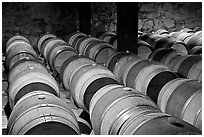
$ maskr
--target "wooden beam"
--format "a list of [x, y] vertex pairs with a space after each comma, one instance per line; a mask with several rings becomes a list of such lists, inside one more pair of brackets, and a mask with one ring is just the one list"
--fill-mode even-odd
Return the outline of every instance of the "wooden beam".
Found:
[[138, 27], [138, 3], [136, 2], [118, 2], [117, 5], [117, 26], [118, 44], [118, 51], [126, 51], [128, 50], [134, 53], [137, 53]]
[[79, 31], [80, 31], [86, 34], [91, 34], [91, 15], [90, 2], [80, 2], [78, 3], [79, 19]]

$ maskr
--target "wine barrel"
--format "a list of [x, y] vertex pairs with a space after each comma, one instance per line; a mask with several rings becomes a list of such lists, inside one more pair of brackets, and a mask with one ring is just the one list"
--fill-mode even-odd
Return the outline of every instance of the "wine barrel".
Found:
[[171, 48], [161, 48], [156, 50], [151, 54], [150, 55], [148, 59], [150, 61], [154, 61], [152, 60], [160, 62], [167, 56], [169, 56], [167, 55], [173, 52], [176, 52], [176, 50]]
[[117, 35], [115, 33], [111, 33], [107, 35], [103, 38], [103, 42], [104, 41], [109, 43], [111, 39], [115, 36]]
[[162, 58], [161, 63], [163, 63], [166, 67], [167, 65], [170, 69], [172, 67], [169, 67], [169, 65], [170, 63], [175, 57], [180, 56], [186, 56], [186, 54], [178, 50], [173, 50], [173, 51], [169, 53], [165, 56]]
[[91, 36], [88, 36], [80, 38], [78, 42], [76, 43], [75, 47], [74, 47], [77, 52], [81, 54], [83, 52], [83, 48], [85, 48], [90, 42], [94, 41], [98, 41], [99, 39], [96, 38]]
[[170, 62], [167, 64], [166, 64], [169, 68], [175, 72], [177, 72], [178, 69], [182, 61], [186, 59], [187, 57], [188, 59], [188, 56], [184, 56], [179, 54], [176, 54], [176, 55], [172, 57]]
[[87, 35], [81, 32], [77, 31], [77, 32], [70, 33], [65, 39], [66, 42], [74, 48], [74, 43], [80, 38], [88, 36]]
[[26, 53], [22, 52], [24, 53], [19, 53], [17, 54], [8, 61], [10, 63], [7, 63], [7, 66], [8, 70], [11, 70], [14, 65], [15, 67], [15, 63], [16, 64], [22, 60], [31, 60], [31, 59], [35, 60], [36, 58], [37, 57], [32, 55], [32, 54], [25, 52]]
[[70, 89], [72, 96], [79, 107], [83, 108], [88, 110], [89, 106], [89, 103], [93, 95], [102, 87], [106, 85], [111, 84], [118, 83], [117, 80], [114, 75], [111, 71], [104, 67], [99, 65], [94, 64], [92, 65], [88, 65], [80, 68], [73, 76], [70, 86], [71, 87]]
[[160, 92], [158, 97], [157, 104], [162, 111], [170, 114], [174, 116], [182, 119], [190, 123], [195, 125], [197, 118], [198, 113], [202, 107], [202, 92], [201, 94], [202, 88], [202, 84], [196, 80], [184, 79], [178, 78], [180, 79], [175, 79], [171, 81], [170, 81], [165, 85], [163, 87]]
[[13, 135], [66, 135], [75, 135], [80, 134], [80, 133], [77, 121], [75, 116], [70, 107], [64, 102], [57, 97], [49, 93], [42, 91], [36, 91], [31, 93], [24, 96], [16, 105], [13, 109], [13, 110], [9, 118], [7, 129], [8, 129], [8, 134]]
[[155, 40], [154, 47], [154, 49], [165, 48], [170, 48], [175, 42], [175, 41], [173, 38], [169, 37], [165, 37], [163, 38], [162, 38]]
[[48, 40], [43, 44], [45, 45], [42, 45], [42, 47], [41, 54], [46, 58], [44, 59], [48, 60], [48, 54], [51, 48], [56, 46], [61, 45], [67, 44], [65, 41], [59, 38], [52, 38]]
[[122, 60], [121, 61], [121, 62], [125, 61], [121, 66], [120, 64], [120, 68], [118, 74], [118, 78], [119, 82], [126, 86], [126, 83], [127, 75], [129, 71], [132, 67], [133, 66], [142, 60], [136, 56], [132, 56], [132, 57], [125, 58]]
[[46, 41], [52, 38], [54, 38], [58, 37], [53, 34], [45, 33], [47, 34], [42, 35], [38, 41], [37, 47], [39, 52], [41, 52], [42, 47]]
[[182, 42], [187, 38], [192, 36], [192, 34], [186, 32], [182, 32], [175, 38], [178, 40], [182, 41]]
[[90, 119], [89, 113], [84, 110], [80, 113], [78, 121], [80, 130], [81, 133], [89, 135], [91, 133], [92, 127]]
[[175, 41], [173, 45], [171, 45], [171, 49], [172, 48], [176, 50], [178, 50], [186, 54], [186, 56], [189, 52], [188, 51], [187, 45], [184, 43], [179, 41]]
[[101, 43], [102, 41], [98, 39], [93, 39], [89, 42], [87, 43], [89, 44], [80, 44], [78, 50], [79, 54], [84, 55], [85, 57], [87, 47], [89, 47], [89, 46], [97, 43]]
[[182, 41], [182, 42], [186, 44], [186, 46], [189, 41], [193, 36], [191, 36], [186, 38]]
[[108, 38], [109, 39], [113, 36], [117, 34], [114, 33], [109, 31], [102, 33], [98, 38], [103, 41], [108, 42]]
[[193, 34], [200, 37], [202, 37], [202, 31], [201, 30], [196, 32]]
[[196, 46], [192, 48], [189, 52], [191, 55], [202, 55], [202, 46]]
[[183, 28], [183, 29], [179, 31], [189, 33], [194, 33], [194, 30], [193, 30], [189, 28]]
[[32, 46], [27, 42], [23, 40], [19, 39], [17, 40], [11, 42], [13, 43], [9, 43], [11, 44], [7, 46], [6, 51], [6, 55], [7, 55], [11, 52], [12, 48], [19, 47], [20, 46], [26, 48], [27, 46], [28, 49], [32, 49]]
[[196, 121], [193, 121], [196, 123], [192, 125], [196, 125], [194, 126], [198, 128], [202, 131], [202, 110], [201, 110], [199, 112], [198, 110]]
[[[125, 110], [124, 111], [122, 115], [118, 118], [117, 117], [117, 121], [114, 122], [111, 127], [109, 133], [112, 135], [122, 135], [124, 134], [124, 130], [128, 129], [126, 128], [130, 123], [130, 121], [136, 117], [138, 117], [142, 116], [146, 114], [154, 113], [158, 113], [161, 111], [155, 107], [154, 107], [150, 105], [144, 105], [146, 104], [142, 105], [135, 106], [129, 109]], [[128, 133], [128, 135], [131, 135], [131, 133]]]
[[143, 93], [148, 96], [154, 101], [156, 102], [159, 94], [160, 90], [165, 84], [173, 79], [178, 78], [178, 76], [172, 71], [167, 67], [159, 63], [155, 62], [150, 62], [146, 60], [142, 60], [134, 65], [129, 71], [127, 75], [126, 84], [129, 87], [131, 87]]
[[75, 56], [73, 56], [67, 59], [63, 64], [60, 71], [60, 78], [65, 88], [65, 89], [70, 90], [70, 84], [72, 80], [73, 75], [82, 67], [87, 65], [91, 65], [96, 63], [92, 60], [83, 56], [77, 55]]
[[18, 40], [22, 40], [28, 43], [29, 44], [31, 44], [29, 40], [27, 40], [29, 39], [24, 36], [18, 34], [16, 35], [15, 35], [8, 40], [6, 44], [7, 46], [11, 44], [13, 41]]
[[52, 70], [57, 71], [59, 74], [60, 72], [60, 70], [62, 65], [66, 60], [67, 59], [75, 55], [77, 55], [77, 53], [73, 47], [66, 45], [55, 45], [57, 46], [52, 46], [54, 47], [50, 49], [50, 51], [47, 56], [49, 58], [47, 59], [50, 66]]
[[110, 44], [109, 44], [105, 42], [101, 42], [99, 43], [94, 43], [90, 44], [87, 48], [86, 46], [85, 52], [85, 56], [86, 56], [92, 59], [97, 63], [103, 65], [105, 65], [110, 57], [112, 55], [117, 52], [116, 51]]
[[84, 110], [80, 109], [72, 109], [72, 110], [74, 113], [77, 119], [77, 120], [81, 134], [82, 135], [89, 135], [91, 132], [92, 128], [90, 118], [89, 113]]
[[16, 76], [17, 75], [21, 72], [27, 70], [29, 68], [36, 69], [40, 69], [40, 70], [45, 72], [46, 74], [48, 71], [44, 65], [42, 64], [37, 60], [25, 60], [21, 62], [18, 63], [20, 64], [17, 64], [9, 71], [8, 78], [9, 83], [12, 83], [13, 80]]
[[16, 35], [12, 37], [7, 41], [6, 45], [6, 49], [9, 50], [9, 48], [13, 46], [12, 43], [18, 43], [16, 42], [22, 43], [20, 42], [24, 43], [28, 43], [26, 44], [31, 45], [30, 41], [24, 36], [20, 35]]
[[140, 58], [144, 60], [147, 59], [148, 59], [149, 55], [153, 52], [153, 48], [150, 46], [152, 45], [150, 45], [146, 42], [142, 40], [138, 40], [138, 43], [137, 48], [138, 46], [137, 50], [137, 54]]
[[[202, 56], [196, 55], [192, 56], [189, 56], [182, 61], [179, 65], [178, 69], [173, 69], [177, 72], [181, 74], [185, 77], [190, 79], [194, 79], [198, 80], [199, 76], [202, 75]], [[203, 80], [201, 79], [200, 79], [201, 81]]]
[[[192, 97], [191, 95], [190, 103], [184, 105], [186, 106], [183, 108], [186, 108], [182, 110], [182, 114], [183, 114], [182, 116], [183, 120], [195, 126], [201, 130], [203, 129], [199, 127], [202, 127], [202, 124], [196, 124], [203, 121], [199, 118], [201, 118], [203, 117], [198, 115], [202, 112], [202, 91], [200, 88], [200, 92], [195, 93]], [[200, 107], [198, 111], [197, 108], [197, 107]], [[194, 113], [191, 112], [196, 112], [196, 114]]]
[[119, 82], [119, 83], [123, 84], [123, 75], [127, 69], [127, 67], [128, 67], [132, 64], [130, 63], [134, 63], [141, 60], [137, 55], [132, 53], [133, 54], [131, 54], [124, 56], [118, 60], [113, 70], [114, 75], [115, 75]]
[[156, 34], [147, 34], [149, 33], [143, 35], [139, 38], [142, 40], [146, 42], [151, 45], [151, 46], [154, 50], [154, 45], [156, 40], [164, 37], [165, 36], [163, 36]]
[[89, 123], [85, 120], [79, 117], [77, 117], [77, 119], [80, 131], [82, 135], [89, 135], [90, 134], [92, 129]]
[[193, 36], [192, 38], [191, 36], [191, 40], [190, 38], [187, 44], [188, 50], [190, 51], [193, 47], [198, 46], [202, 46], [202, 36], [201, 38], [198, 36]]
[[12, 41], [13, 42], [9, 44], [11, 45], [8, 45], [7, 49], [6, 47], [6, 55], [8, 55], [12, 48], [15, 49], [15, 48], [20, 46], [26, 48], [32, 49], [32, 46], [27, 42], [23, 40], [19, 39], [18, 40]]
[[110, 57], [106, 64], [106, 67], [113, 72], [113, 70], [118, 60], [124, 56], [131, 54], [128, 52], [130, 51], [122, 52], [124, 51], [120, 52], [117, 52], [111, 56]]
[[11, 69], [12, 66], [17, 62], [23, 59], [35, 59], [37, 58], [37, 54], [32, 47], [28, 47], [27, 44], [21, 44], [17, 43], [17, 45], [11, 48], [7, 54], [5, 55], [7, 55], [6, 58], [6, 67], [8, 70]]
[[116, 50], [117, 52], [118, 48], [117, 43], [117, 37], [119, 36], [115, 35], [113, 36], [108, 40], [106, 41], [113, 46]]
[[[91, 101], [89, 109], [90, 115], [91, 120], [95, 135], [106, 135], [110, 134], [110, 129], [113, 128], [118, 128], [118, 126], [122, 125], [125, 120], [121, 121], [121, 117], [127, 120], [130, 116], [135, 114], [136, 113], [138, 114], [140, 112], [133, 111], [128, 115], [123, 115], [130, 110], [134, 109], [137, 107], [142, 106], [151, 107], [155, 111], [160, 112], [160, 111], [157, 107], [153, 101], [152, 101], [146, 96], [135, 90], [131, 88], [122, 86], [123, 85], [111, 84], [113, 85], [108, 85], [100, 89], [94, 96]], [[115, 125], [117, 127], [112, 127], [115, 122], [120, 122]]]
[[[178, 118], [170, 116], [170, 115], [163, 113], [149, 113], [147, 114], [145, 113], [141, 116], [137, 117], [132, 120], [125, 128], [121, 134], [124, 135], [199, 135], [203, 133], [197, 128]], [[123, 128], [122, 126], [121, 131]]]
[[168, 37], [169, 36], [172, 38], [177, 38], [177, 36], [182, 32], [176, 31], [174, 33], [174, 31], [170, 33], [169, 33]]
[[8, 89], [9, 95], [9, 103], [11, 108], [13, 108], [13, 107], [22, 96], [26, 94], [35, 90], [44, 90], [53, 94], [57, 96], [59, 96], [59, 88], [57, 83], [53, 77], [47, 72], [44, 70], [39, 69], [39, 68], [34, 65], [32, 65], [28, 64], [24, 71], [21, 71], [17, 74], [13, 78], [11, 83], [9, 83], [9, 91]]
[[169, 32], [166, 30], [164, 29], [160, 29], [156, 31], [155, 34], [166, 36], [168, 36]]

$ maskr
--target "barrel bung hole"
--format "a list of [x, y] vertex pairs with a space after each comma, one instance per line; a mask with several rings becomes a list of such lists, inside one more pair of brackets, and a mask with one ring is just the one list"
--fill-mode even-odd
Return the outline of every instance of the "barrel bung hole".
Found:
[[125, 87], [122, 89], [125, 91], [133, 91], [131, 88]]
[[183, 128], [185, 126], [183, 124], [179, 122], [176, 118], [169, 117], [168, 120], [170, 124], [180, 128]]
[[38, 99], [41, 100], [43, 100], [47, 97], [44, 95], [38, 95]]

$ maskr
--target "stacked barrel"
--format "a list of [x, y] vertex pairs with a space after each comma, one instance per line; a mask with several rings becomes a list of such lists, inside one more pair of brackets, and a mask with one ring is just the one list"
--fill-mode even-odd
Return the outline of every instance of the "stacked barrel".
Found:
[[114, 54], [116, 51], [115, 47], [110, 44], [109, 43], [90, 35], [88, 37], [86, 34], [79, 32], [76, 32], [72, 33], [66, 37], [66, 41], [78, 52], [78, 54], [85, 56], [92, 59], [93, 60], [98, 64], [103, 65], [105, 64], [112, 54]]
[[12, 110], [12, 111], [9, 117], [7, 128], [7, 133], [12, 135], [33, 134], [41, 134], [45, 135], [50, 134], [80, 134], [80, 132], [76, 118], [69, 105], [68, 105], [59, 98], [59, 89], [58, 84], [52, 76], [48, 71], [45, 65], [40, 62], [37, 54], [30, 44], [29, 40], [22, 36], [17, 35], [13, 37], [7, 42], [6, 57], [6, 65], [9, 72], [9, 79], [8, 77], [9, 85], [8, 91], [9, 99], [9, 104]]
[[159, 48], [171, 48], [176, 49], [185, 53], [194, 55], [194, 54], [198, 55], [202, 53], [201, 51], [202, 41], [202, 31], [199, 31], [195, 32], [192, 30], [187, 28], [182, 30], [174, 32], [168, 32], [168, 31], [164, 29], [160, 29], [158, 30], [154, 33], [145, 33], [140, 36], [139, 39], [144, 41], [151, 45], [153, 48], [155, 50]]
[[169, 67], [172, 70], [182, 77], [202, 81], [202, 31], [200, 31], [194, 32], [193, 30], [185, 28], [184, 30], [169, 33], [167, 30], [161, 29], [157, 31], [154, 33], [149, 33], [141, 35], [139, 39], [145, 41], [150, 44], [153, 49], [153, 53], [150, 54], [148, 59], [151, 61], [153, 60], [158, 61]]
[[[78, 31], [69, 34], [64, 40], [53, 34], [48, 33], [40, 36], [37, 46], [37, 51], [33, 50], [28, 40], [22, 36], [20, 43], [17, 38], [13, 37], [14, 41], [20, 44], [24, 52], [18, 51], [17, 53], [21, 54], [28, 53], [23, 56], [19, 55], [15, 60], [10, 63], [14, 55], [9, 55], [8, 65], [9, 75], [9, 103], [12, 109], [12, 112], [9, 118], [8, 129], [8, 134], [90, 134], [92, 129], [92, 134], [101, 135], [154, 135], [195, 134], [201, 134], [202, 123], [201, 94], [202, 89], [200, 72], [197, 72], [201, 60], [200, 55], [187, 55], [189, 52], [185, 45], [180, 41], [170, 40], [168, 31], [158, 32], [151, 38], [152, 34], [140, 34], [138, 44], [138, 54], [130, 52], [117, 52], [117, 34], [110, 32], [100, 32], [95, 37]], [[69, 104], [61, 99], [61, 88], [71, 95]], [[173, 65], [169, 60], [173, 60], [174, 56], [185, 57], [178, 65]], [[197, 65], [181, 62], [186, 59], [190, 62], [199, 62]], [[6, 44], [11, 48], [14, 44]], [[171, 46], [180, 44], [182, 48], [177, 48], [180, 46]], [[185, 70], [181, 69], [187, 67], [190, 69]], [[12, 39], [7, 42], [12, 43]], [[177, 66], [177, 69], [171, 68]], [[190, 74], [194, 71], [194, 75]]]
[[[100, 31], [102, 32], [98, 32], [96, 35], [96, 37], [103, 41], [104, 41], [110, 44], [114, 47], [116, 51], [118, 51], [117, 40], [117, 34], [112, 32], [106, 31]], [[148, 59], [148, 57], [153, 51], [153, 47], [152, 49], [151, 45], [144, 41], [139, 39], [138, 41], [137, 48], [137, 55], [142, 59]], [[142, 34], [142, 32], [140, 31], [138, 31], [138, 36], [139, 38]]]
[[[144, 134], [197, 134], [199, 130], [183, 121], [168, 114], [162, 112], [151, 99], [142, 93], [136, 90], [122, 85], [118, 83], [117, 79], [113, 73], [109, 70], [103, 66], [97, 64], [92, 60], [83, 56], [79, 55], [78, 56], [74, 56], [66, 60], [62, 67], [60, 75], [65, 88], [71, 91], [72, 96], [75, 101], [77, 106], [83, 109], [89, 113], [94, 133], [98, 135], [117, 135]], [[182, 128], [176, 125], [182, 124]], [[158, 126], [158, 122], [163, 124]], [[162, 126], [163, 130], [157, 130], [161, 128]], [[150, 123], [154, 123], [153, 127]]]
[[149, 60], [154, 60], [162, 63], [173, 71], [179, 74], [181, 77], [186, 78], [198, 80], [202, 82], [202, 56], [200, 55], [187, 55], [177, 50], [169, 48], [162, 48], [157, 50], [156, 50], [149, 56]]
[[[201, 97], [202, 84], [197, 80], [180, 78], [180, 76], [168, 67], [161, 63], [157, 61], [143, 60], [133, 53], [127, 52], [119, 52], [114, 54], [107, 63], [107, 68], [111, 70], [115, 75], [120, 83], [124, 85], [135, 89], [141, 92], [151, 98], [159, 107], [163, 112], [167, 113], [184, 120], [197, 127], [201, 129], [202, 126], [201, 121], [202, 106], [201, 104], [202, 100]], [[169, 107], [167, 110], [167, 104], [170, 103], [168, 106]], [[197, 107], [192, 108], [195, 104]], [[177, 104], [178, 108], [175, 107]], [[176, 83], [171, 83], [174, 81]], [[180, 82], [185, 81], [187, 82]], [[165, 103], [165, 108], [164, 106]]]

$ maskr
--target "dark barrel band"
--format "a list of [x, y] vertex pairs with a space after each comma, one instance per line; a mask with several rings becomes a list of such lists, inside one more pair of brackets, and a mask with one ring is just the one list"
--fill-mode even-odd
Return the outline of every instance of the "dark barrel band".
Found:
[[114, 68], [114, 67], [116, 64], [118, 60], [121, 60], [119, 59], [125, 56], [130, 54], [131, 53], [123, 52], [118, 52], [120, 53], [116, 53], [111, 59], [107, 67], [110, 71], [111, 70], [112, 73]]
[[49, 85], [48, 85], [44, 83], [38, 82], [33, 82], [35, 83], [31, 83], [21, 88], [18, 92], [15, 97], [14, 104], [16, 104], [18, 100], [26, 94], [32, 92], [32, 91], [36, 91], [39, 90], [48, 92], [56, 96], [58, 96], [57, 92]]
[[67, 59], [63, 64], [60, 71], [60, 78], [62, 82], [63, 80], [63, 75], [66, 68], [69, 64], [70, 63], [76, 59], [81, 58], [85, 58], [85, 57], [80, 55], [76, 55], [74, 56], [73, 56]]
[[112, 84], [119, 84], [118, 81], [109, 77], [105, 77], [97, 79], [90, 84], [87, 88], [84, 95], [84, 103], [86, 108], [89, 109], [89, 105], [92, 98], [95, 93], [101, 88], [107, 85]]
[[72, 127], [59, 122], [51, 121], [53, 122], [44, 122], [33, 127], [26, 132], [25, 135], [78, 135], [78, 133], [72, 128], [70, 128]]

